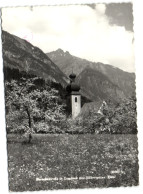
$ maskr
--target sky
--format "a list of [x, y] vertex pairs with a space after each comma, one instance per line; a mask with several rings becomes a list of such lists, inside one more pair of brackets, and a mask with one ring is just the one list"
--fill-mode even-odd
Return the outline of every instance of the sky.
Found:
[[121, 69], [125, 71], [131, 72], [135, 72], [134, 61], [134, 42], [132, 7], [131, 3], [112, 3], [108, 4], [104, 4], [78, 5], [56, 6], [47, 6], [2, 8], [2, 28], [10, 33], [15, 35], [28, 41], [32, 44], [40, 48], [46, 53], [56, 50], [60, 48], [65, 51], [69, 51], [73, 55], [82, 58], [86, 59], [93, 62], [100, 62], [112, 65]]

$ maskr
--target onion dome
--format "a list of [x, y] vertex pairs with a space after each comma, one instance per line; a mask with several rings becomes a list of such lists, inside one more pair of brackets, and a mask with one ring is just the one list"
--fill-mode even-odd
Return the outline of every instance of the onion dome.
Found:
[[66, 88], [66, 90], [68, 93], [75, 92], [79, 92], [80, 88], [80, 86], [74, 83], [70, 83], [72, 84], [68, 84]]
[[77, 84], [73, 82], [69, 84], [68, 84], [66, 88], [66, 90], [68, 93], [75, 92], [79, 92], [80, 88], [81, 87]]
[[69, 75], [70, 80], [71, 78], [71, 83], [67, 85], [66, 90], [68, 93], [72, 93], [73, 94], [74, 93], [79, 94], [80, 86], [79, 85], [75, 83], [76, 74], [73, 73]]
[[71, 91], [79, 91], [80, 90], [80, 86], [75, 83], [71, 83]]
[[76, 77], [77, 76], [73, 73], [68, 76], [72, 79], [75, 79]]

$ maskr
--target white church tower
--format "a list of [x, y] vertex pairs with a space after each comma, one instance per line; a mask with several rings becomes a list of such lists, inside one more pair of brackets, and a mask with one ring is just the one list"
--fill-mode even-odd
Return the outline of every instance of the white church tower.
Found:
[[75, 83], [75, 80], [76, 76], [73, 72], [69, 77], [70, 77], [70, 85], [69, 83], [66, 89], [69, 94], [70, 98], [70, 102], [72, 117], [73, 119], [77, 117], [81, 110], [81, 96], [79, 90], [80, 90], [80, 86]]

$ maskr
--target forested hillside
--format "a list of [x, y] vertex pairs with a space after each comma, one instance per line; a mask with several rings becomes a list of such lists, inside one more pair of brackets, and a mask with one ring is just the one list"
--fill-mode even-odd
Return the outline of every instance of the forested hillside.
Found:
[[35, 75], [44, 79], [49, 79], [55, 82], [61, 83], [64, 87], [66, 85], [67, 81], [68, 80], [66, 75], [56, 66], [42, 50], [37, 47], [36, 47], [25, 40], [11, 34], [5, 31], [2, 31], [2, 39], [3, 45], [2, 43], [3, 49], [2, 51], [3, 55], [4, 67], [8, 67], [12, 69], [19, 69], [20, 71], [24, 71], [27, 73]]

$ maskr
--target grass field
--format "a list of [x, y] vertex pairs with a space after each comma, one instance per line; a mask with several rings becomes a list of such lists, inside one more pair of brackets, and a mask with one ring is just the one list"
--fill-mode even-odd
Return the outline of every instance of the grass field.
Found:
[[88, 134], [84, 135], [62, 135], [34, 135], [31, 144], [24, 143], [24, 139], [22, 137], [13, 135], [8, 136], [8, 160], [9, 182], [9, 187], [10, 191], [33, 191], [38, 190], [59, 189], [82, 188], [105, 187], [130, 186], [138, 185], [138, 161], [137, 157], [138, 153], [137, 148], [137, 139], [136, 135], [111, 135], [107, 134], [95, 135]]

